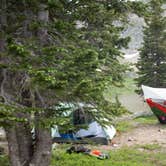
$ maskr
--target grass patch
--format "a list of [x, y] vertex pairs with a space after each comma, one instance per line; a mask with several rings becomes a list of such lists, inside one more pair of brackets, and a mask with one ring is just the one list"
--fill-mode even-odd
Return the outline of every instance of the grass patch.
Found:
[[[94, 157], [79, 153], [79, 154], [74, 153], [72, 154], [67, 154], [66, 152], [66, 148], [64, 148], [69, 146], [62, 146], [62, 148], [59, 144], [58, 148], [53, 151], [52, 159], [51, 162], [50, 166], [112, 166], [161, 166], [165, 166], [166, 161], [165, 154], [164, 152], [160, 152], [156, 153], [153, 152], [157, 147], [159, 151], [160, 146], [156, 145], [158, 144], [154, 144], [152, 145], [147, 145], [135, 147], [124, 147], [120, 149], [116, 150], [113, 150], [109, 152], [110, 156], [110, 158], [105, 160], [100, 160]], [[0, 158], [0, 166], [9, 166], [9, 164], [7, 156], [1, 155]], [[146, 151], [141, 151], [137, 148], [141, 148], [139, 147], [149, 150], [148, 152]]]
[[65, 150], [56, 150], [53, 152], [52, 163], [51, 161], [51, 166], [75, 166], [112, 166], [110, 165], [117, 166], [160, 166], [164, 166], [166, 160], [165, 157], [165, 153], [157, 153], [157, 154], [150, 151], [151, 152], [139, 151], [138, 149], [134, 148], [132, 148], [124, 147], [124, 148], [117, 150], [111, 151], [110, 154], [110, 159], [102, 160], [96, 159], [98, 158], [93, 157], [83, 154], [67, 154], [66, 155]]
[[156, 122], [158, 122], [157, 118], [153, 115], [149, 116], [141, 116], [134, 119], [134, 121], [139, 123], [142, 124], [156, 124]]
[[132, 121], [121, 121], [115, 124], [114, 125], [117, 131], [122, 132], [126, 132], [132, 129], [133, 128], [133, 124]]
[[148, 124], [146, 125], [154, 124], [158, 123], [158, 122], [157, 118], [153, 115], [148, 116], [150, 115], [146, 116], [140, 116], [134, 119], [126, 121], [126, 120], [115, 123], [114, 124], [115, 127], [117, 131], [122, 132], [126, 132], [130, 130], [135, 128], [136, 126], [140, 125], [144, 125]]
[[160, 150], [162, 148], [161, 145], [157, 144], [146, 144], [144, 145], [138, 145], [139, 148], [144, 148], [142, 149], [152, 151], [156, 150]]

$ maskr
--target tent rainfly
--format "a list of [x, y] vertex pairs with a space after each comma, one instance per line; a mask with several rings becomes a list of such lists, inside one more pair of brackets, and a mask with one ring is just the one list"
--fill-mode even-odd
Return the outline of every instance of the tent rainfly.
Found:
[[154, 88], [142, 85], [142, 89], [144, 94], [144, 98], [154, 114], [162, 124], [166, 124], [166, 88]]
[[[53, 128], [52, 129], [52, 135], [54, 142], [60, 142], [58, 143], [68, 142], [72, 142], [77, 143], [75, 142], [82, 143], [90, 143], [105, 144], [105, 145], [109, 144], [109, 141], [115, 136], [116, 132], [116, 130], [112, 125], [103, 127], [99, 123], [89, 116], [88, 115], [89, 120], [88, 118], [87, 120], [87, 115], [78, 109], [74, 111], [73, 112], [73, 118], [72, 116], [73, 121], [73, 125], [78, 125], [80, 126], [79, 130], [76, 131], [78, 132], [73, 132], [71, 131], [66, 133], [62, 133], [59, 131], [59, 127], [57, 126]], [[81, 128], [81, 125], [85, 126], [86, 124], [87, 126], [87, 128]]]

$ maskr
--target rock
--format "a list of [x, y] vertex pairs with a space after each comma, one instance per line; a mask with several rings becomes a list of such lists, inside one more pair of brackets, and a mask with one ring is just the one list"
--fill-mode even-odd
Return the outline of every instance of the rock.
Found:
[[130, 137], [129, 136], [128, 141], [133, 141], [134, 139]]
[[116, 144], [111, 145], [114, 147], [118, 147], [120, 145]]

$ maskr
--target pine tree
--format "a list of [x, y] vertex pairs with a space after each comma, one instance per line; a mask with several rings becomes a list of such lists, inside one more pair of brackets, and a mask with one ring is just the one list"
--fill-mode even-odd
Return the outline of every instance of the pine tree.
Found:
[[163, 0], [151, 0], [149, 3], [148, 13], [148, 17], [145, 18], [146, 24], [144, 28], [144, 39], [143, 46], [140, 51], [140, 56], [138, 60], [137, 66], [138, 70], [138, 77], [136, 80], [139, 88], [142, 84], [154, 87], [166, 87], [166, 41], [166, 19], [164, 15], [164, 10], [163, 6], [164, 2]]
[[[116, 27], [113, 21], [118, 20], [122, 21], [125, 16], [123, 12], [127, 10], [125, 1], [115, 0], [108, 1], [92, 0], [7, 0], [0, 0], [1, 7], [0, 24], [0, 73], [0, 125], [4, 127], [6, 132], [9, 149], [9, 153], [11, 166], [48, 166], [50, 161], [51, 153], [51, 141], [50, 128], [53, 124], [57, 125], [67, 123], [66, 117], [62, 117], [64, 110], [57, 110], [53, 107], [61, 102], [69, 102], [76, 103], [81, 102], [92, 105], [100, 111], [97, 112], [89, 110], [97, 120], [103, 120], [116, 112], [103, 97], [103, 91], [109, 83], [117, 86], [121, 85], [123, 80], [123, 75], [126, 67], [118, 61], [121, 56], [120, 48], [127, 45], [128, 39], [121, 39], [120, 34], [124, 27]], [[32, 126], [35, 130], [35, 141], [32, 140]]]

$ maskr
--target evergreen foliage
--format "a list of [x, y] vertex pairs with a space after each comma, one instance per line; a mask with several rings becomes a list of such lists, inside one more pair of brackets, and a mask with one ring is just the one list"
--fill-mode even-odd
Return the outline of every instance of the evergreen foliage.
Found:
[[144, 29], [144, 39], [143, 46], [140, 51], [140, 57], [137, 64], [138, 72], [138, 76], [139, 76], [136, 80], [139, 88], [142, 84], [154, 87], [162, 87], [166, 88], [166, 76], [165, 74], [166, 68], [166, 19], [164, 14], [164, 10], [163, 5], [165, 2], [162, 0], [154, 1], [156, 0], [151, 0], [149, 3], [148, 14], [145, 18], [146, 24], [147, 25]]
[[[108, 102], [104, 101], [103, 95], [103, 91], [108, 84], [118, 86], [122, 86], [123, 74], [126, 69], [125, 65], [119, 63], [119, 59], [122, 55], [119, 49], [126, 46], [130, 38], [120, 38], [120, 34], [123, 29], [123, 26], [118, 27], [114, 25], [114, 20], [124, 21], [124, 16], [122, 12], [127, 10], [126, 4], [122, 1], [102, 1], [53, 1], [17, 1], [11, 0], [6, 4], [9, 17], [6, 23], [11, 25], [4, 28], [4, 32], [6, 39], [6, 49], [2, 54], [1, 52], [2, 80], [6, 82], [1, 87], [6, 94], [1, 94], [2, 99], [7, 106], [24, 110], [28, 108], [33, 112], [34, 108], [47, 109], [60, 102], [70, 102], [75, 103], [80, 102], [89, 103], [102, 110], [108, 110], [106, 115], [103, 111], [104, 116], [111, 114], [111, 107], [108, 107]], [[42, 12], [46, 12], [44, 20], [38, 18]], [[10, 87], [10, 91], [7, 91], [7, 86]], [[99, 117], [103, 117], [101, 113]]]
[[[130, 38], [121, 38], [121, 34], [127, 13], [130, 9], [130, 5], [124, 1], [117, 0], [39, 0], [0, 0], [1, 7], [0, 14], [0, 75], [0, 125], [4, 126], [6, 133], [9, 146], [10, 162], [12, 166], [30, 166], [45, 166], [49, 165], [51, 153], [51, 143], [50, 126], [54, 124], [59, 125], [68, 122], [67, 117], [62, 115], [65, 110], [54, 109], [60, 102], [64, 103], [72, 103], [76, 104], [80, 102], [90, 106], [98, 110], [98, 112], [87, 109], [95, 117], [97, 121], [103, 122], [104, 118], [110, 119], [111, 115], [115, 115], [120, 109], [120, 103], [114, 104], [104, 100], [103, 93], [108, 84], [116, 86], [121, 86], [123, 81], [123, 74], [126, 69], [126, 65], [120, 64], [119, 59], [122, 55], [119, 48], [126, 47]], [[31, 129], [35, 128], [35, 134], [32, 139]], [[121, 26], [117, 26], [115, 21], [120, 22]]]

